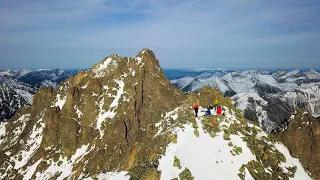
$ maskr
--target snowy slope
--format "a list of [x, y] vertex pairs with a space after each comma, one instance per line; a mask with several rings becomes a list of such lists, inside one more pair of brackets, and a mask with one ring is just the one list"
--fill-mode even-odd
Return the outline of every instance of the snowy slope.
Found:
[[26, 75], [31, 72], [33, 71], [28, 69], [23, 69], [21, 70], [17, 70], [14, 76], [16, 77], [14, 78], [19, 78]]
[[[248, 164], [252, 161], [257, 161], [258, 159], [255, 153], [249, 149], [249, 144], [244, 139], [248, 136], [254, 136], [251, 134], [245, 135], [240, 132], [237, 134], [231, 134], [229, 141], [224, 137], [225, 131], [217, 132], [213, 138], [205, 128], [204, 122], [209, 121], [203, 117], [204, 113], [202, 111], [199, 118], [195, 118], [198, 128], [191, 124], [186, 124], [183, 128], [179, 127], [173, 130], [172, 130], [177, 136], [177, 143], [171, 143], [167, 146], [166, 151], [159, 161], [159, 165], [158, 170], [162, 171], [161, 178], [162, 180], [177, 178], [181, 172], [182, 173], [185, 168], [189, 169], [194, 179], [204, 180], [217, 179], [239, 179], [239, 173], [244, 174], [244, 179], [253, 179], [252, 170], [248, 166], [244, 168], [242, 173], [240, 170], [242, 166]], [[265, 141], [270, 145], [273, 152], [279, 152], [286, 157], [286, 161], [279, 164], [279, 166], [283, 172], [288, 173], [287, 168], [296, 166], [297, 169], [293, 179], [311, 179], [304, 170], [298, 159], [291, 157], [286, 147], [280, 143], [276, 142], [268, 142], [268, 135], [258, 127], [250, 123], [245, 125], [248, 129], [253, 128], [259, 131], [255, 136], [254, 141]], [[228, 108], [225, 107], [226, 117], [218, 116], [220, 120], [219, 126], [226, 129], [230, 128], [231, 124], [242, 124]], [[264, 168], [264, 173], [274, 174], [272, 167]], [[175, 163], [175, 158], [177, 158], [181, 167], [176, 167], [172, 165]], [[171, 111], [171, 119], [177, 119], [177, 114]], [[238, 154], [234, 152], [235, 147], [237, 148], [241, 148], [241, 153]], [[194, 133], [196, 128], [199, 133], [198, 136]], [[279, 175], [278, 179], [283, 179]]]
[[4, 70], [0, 69], [0, 77], [3, 76], [14, 76], [15, 75], [15, 71], [11, 70]]
[[280, 96], [290, 104], [290, 105], [294, 107], [294, 109], [299, 108], [303, 109], [308, 112], [315, 115], [320, 113], [320, 83], [319, 85], [315, 85], [308, 88], [298, 88], [288, 91]]

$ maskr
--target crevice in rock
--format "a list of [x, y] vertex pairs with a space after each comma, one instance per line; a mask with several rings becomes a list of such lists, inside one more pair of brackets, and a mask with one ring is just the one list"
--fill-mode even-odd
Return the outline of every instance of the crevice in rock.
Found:
[[80, 94], [79, 89], [76, 87], [74, 87], [73, 90], [72, 97], [75, 97], [76, 94], [79, 98]]
[[125, 126], [125, 137], [127, 144], [129, 144], [128, 137], [129, 130], [127, 125], [125, 121], [123, 121], [123, 122]]

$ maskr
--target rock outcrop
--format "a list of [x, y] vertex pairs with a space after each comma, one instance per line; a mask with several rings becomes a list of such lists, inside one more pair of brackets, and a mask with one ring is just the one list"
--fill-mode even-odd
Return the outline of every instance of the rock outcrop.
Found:
[[279, 133], [276, 133], [278, 138], [287, 146], [291, 154], [295, 157], [299, 158], [300, 161], [304, 166], [311, 174], [314, 179], [320, 179], [320, 166], [319, 168], [320, 160], [320, 122], [308, 113], [307, 114], [300, 110], [297, 114], [292, 117]]

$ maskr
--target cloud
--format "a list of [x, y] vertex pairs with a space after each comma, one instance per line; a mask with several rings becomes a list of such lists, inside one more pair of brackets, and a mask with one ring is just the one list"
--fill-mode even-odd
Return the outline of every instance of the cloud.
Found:
[[[67, 57], [59, 56], [56, 64], [51, 66], [61, 67], [60, 62], [70, 61], [70, 66], [77, 60], [79, 66], [94, 64], [89, 57], [91, 52], [97, 53], [91, 57], [102, 57], [114, 51], [122, 55], [132, 55], [144, 47], [150, 47], [154, 49], [164, 67], [179, 68], [208, 66], [212, 67], [218, 65], [226, 67], [239, 66], [254, 66], [259, 67], [274, 66], [285, 67], [293, 64], [289, 61], [296, 61], [295, 65], [320, 68], [320, 56], [319, 52], [320, 42], [320, 27], [319, 2], [310, 0], [303, 1], [293, 0], [250, 1], [220, 0], [216, 1], [208, 0], [188, 0], [184, 1], [170, 0], [124, 0], [117, 1], [113, 0], [105, 1], [99, 0], [73, 1], [69, 0], [65, 1], [60, 0], [54, 1], [12, 1], [4, 0], [0, 5], [0, 21], [2, 25], [0, 31], [0, 48], [7, 49], [11, 47], [15, 49], [28, 48], [30, 52], [36, 53], [41, 50], [55, 50], [59, 53], [63, 49], [74, 53], [65, 53]], [[44, 54], [37, 56], [36, 54], [32, 56], [34, 62], [36, 58], [45, 65]], [[5, 57], [9, 59], [17, 59], [18, 57], [8, 53]], [[76, 54], [88, 49], [88, 53], [80, 57]], [[4, 63], [13, 68], [15, 64]], [[32, 59], [29, 54], [26, 59]]]

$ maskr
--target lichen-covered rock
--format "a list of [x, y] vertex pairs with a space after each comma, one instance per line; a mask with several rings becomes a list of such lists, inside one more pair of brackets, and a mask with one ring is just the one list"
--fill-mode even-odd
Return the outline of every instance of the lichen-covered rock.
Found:
[[174, 162], [173, 166], [176, 167], [178, 167], [180, 170], [182, 168], [180, 162], [180, 161], [175, 155], [174, 160]]
[[192, 175], [192, 174], [188, 168], [185, 168], [184, 171], [179, 174], [179, 178], [182, 180], [193, 180], [194, 178]]

